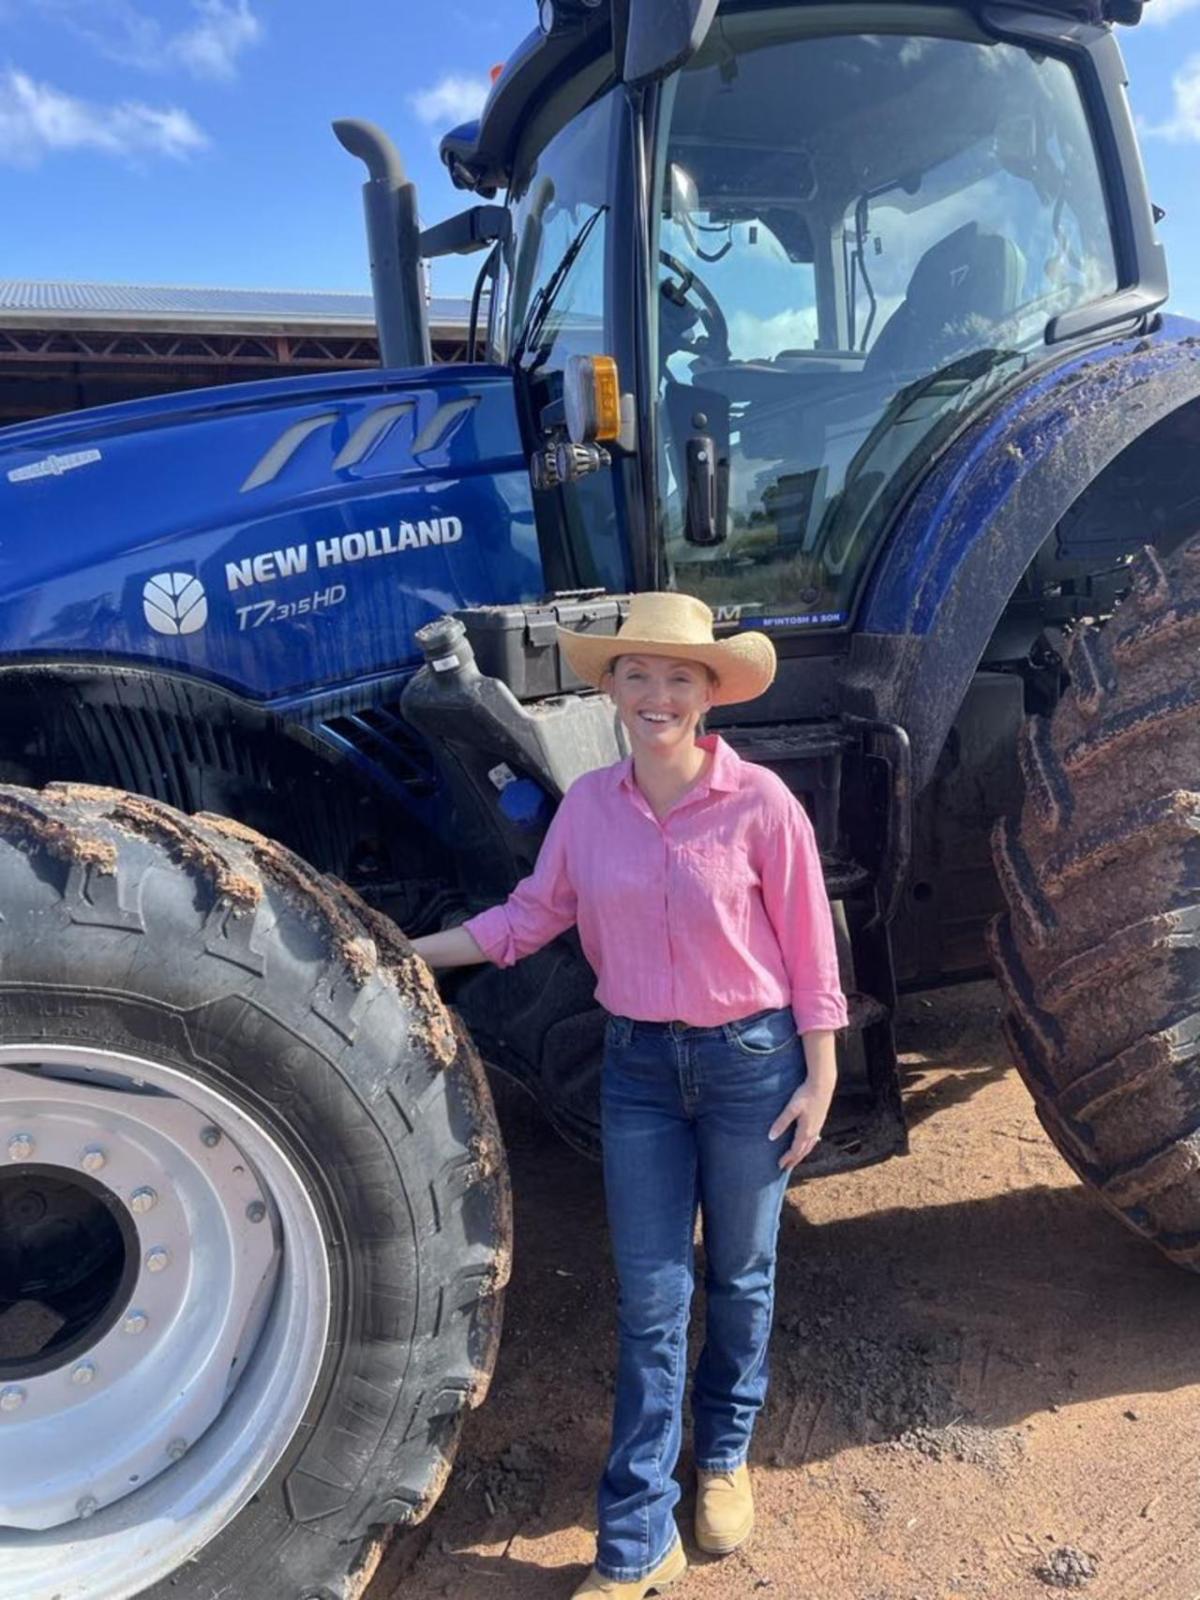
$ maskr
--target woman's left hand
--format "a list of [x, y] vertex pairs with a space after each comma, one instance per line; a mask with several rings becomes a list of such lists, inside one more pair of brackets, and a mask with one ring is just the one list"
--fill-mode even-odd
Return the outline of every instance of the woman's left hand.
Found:
[[789, 1171], [805, 1159], [817, 1143], [828, 1114], [833, 1094], [833, 1084], [827, 1088], [821, 1084], [808, 1081], [797, 1090], [770, 1128], [769, 1137], [772, 1141], [778, 1138], [794, 1123], [795, 1129], [790, 1146], [778, 1161], [778, 1168]]

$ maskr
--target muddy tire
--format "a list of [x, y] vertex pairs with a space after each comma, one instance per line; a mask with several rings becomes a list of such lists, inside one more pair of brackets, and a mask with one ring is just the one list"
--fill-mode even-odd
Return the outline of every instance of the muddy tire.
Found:
[[42, 791], [0, 787], [0, 1600], [210, 1600], [339, 1600], [362, 1593], [389, 1526], [417, 1523], [434, 1504], [449, 1472], [464, 1411], [484, 1398], [496, 1353], [511, 1224], [506, 1170], [487, 1085], [472, 1047], [441, 1005], [428, 972], [393, 927], [339, 885], [249, 830], [215, 816], [190, 817], [122, 792], [54, 784]]
[[1167, 558], [1146, 547], [1132, 562], [1132, 591], [1106, 626], [1079, 631], [1069, 654], [1070, 687], [1051, 719], [1030, 718], [1020, 743], [1025, 795], [1020, 818], [1000, 821], [994, 835], [995, 858], [1009, 909], [990, 929], [991, 952], [1007, 1000], [1009, 1041], [1044, 1128], [1073, 1169], [1126, 1223], [1183, 1266], [1200, 1269], [1200, 679], [1200, 538], [1194, 538]]

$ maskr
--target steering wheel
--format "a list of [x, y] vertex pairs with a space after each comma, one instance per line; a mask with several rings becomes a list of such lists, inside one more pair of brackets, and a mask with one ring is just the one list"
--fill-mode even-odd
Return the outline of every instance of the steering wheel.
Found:
[[[660, 285], [660, 291], [666, 300], [679, 309], [694, 310], [698, 316], [706, 339], [704, 349], [695, 351], [705, 365], [727, 366], [731, 360], [728, 323], [720, 305], [711, 291], [696, 274], [668, 252], [660, 249], [658, 258], [679, 280], [678, 284], [665, 281]], [[689, 297], [697, 303], [694, 307], [690, 304]]]

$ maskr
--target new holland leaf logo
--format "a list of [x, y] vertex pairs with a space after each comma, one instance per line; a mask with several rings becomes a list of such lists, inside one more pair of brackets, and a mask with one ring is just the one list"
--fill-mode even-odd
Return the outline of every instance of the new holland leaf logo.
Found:
[[184, 635], [194, 633], [203, 628], [207, 619], [207, 601], [204, 588], [199, 579], [190, 574], [174, 572], [155, 575], [146, 582], [143, 592], [143, 604], [146, 621], [155, 632], [165, 635]]

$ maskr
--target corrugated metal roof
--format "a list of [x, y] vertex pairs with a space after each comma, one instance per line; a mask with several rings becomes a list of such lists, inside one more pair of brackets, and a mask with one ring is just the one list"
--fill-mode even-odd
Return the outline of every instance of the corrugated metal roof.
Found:
[[[333, 324], [343, 321], [360, 326], [375, 322], [371, 295], [337, 292], [242, 289], [0, 279], [0, 317], [12, 313], [24, 320], [41, 313], [52, 322], [56, 317], [143, 318], [218, 321], [222, 320]], [[466, 326], [469, 312], [468, 300], [434, 296], [429, 306], [430, 323], [442, 327]]]

